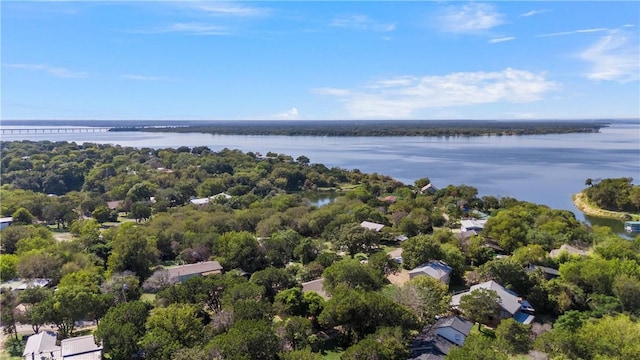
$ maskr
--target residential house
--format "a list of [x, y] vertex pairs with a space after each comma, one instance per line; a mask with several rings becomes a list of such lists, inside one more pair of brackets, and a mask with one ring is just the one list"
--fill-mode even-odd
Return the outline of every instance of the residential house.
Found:
[[86, 335], [88, 336], [83, 336], [65, 339], [61, 341], [61, 354], [63, 360], [101, 360], [103, 347], [102, 344], [96, 344], [95, 340], [93, 335]]
[[461, 232], [465, 232], [473, 230], [477, 232], [481, 232], [486, 224], [487, 220], [467, 219], [466, 220], [462, 220], [460, 221], [461, 225], [461, 229], [460, 227]]
[[218, 194], [203, 198], [195, 198], [190, 200], [190, 204], [191, 203], [195, 205], [205, 205], [209, 203], [213, 200], [220, 199], [228, 199], [232, 196], [227, 194], [223, 192]]
[[3, 217], [1, 218], [0, 219], [0, 230], [4, 229], [13, 223], [13, 218], [11, 217]]
[[439, 260], [437, 261], [432, 261], [426, 264], [424, 264], [408, 272], [411, 279], [418, 276], [429, 276], [446, 284], [449, 284], [450, 279], [450, 275], [453, 269], [445, 263]]
[[120, 208], [120, 207], [124, 202], [124, 200], [118, 200], [114, 201], [111, 201], [107, 202], [107, 206], [111, 211], [116, 210]]
[[23, 356], [25, 360], [39, 360], [44, 359], [51, 360], [56, 359], [54, 360], [62, 359], [60, 349], [60, 347], [56, 345], [57, 335], [55, 332], [43, 331], [39, 333], [29, 336], [23, 352]]
[[433, 194], [438, 191], [438, 188], [432, 184], [430, 183], [421, 188], [420, 191], [421, 193], [426, 194], [424, 193]]
[[467, 295], [472, 291], [478, 289], [494, 290], [499, 297], [500, 313], [500, 318], [498, 319], [492, 319], [495, 324], [499, 323], [500, 319], [511, 318], [523, 324], [528, 324], [532, 322], [535, 316], [533, 314], [535, 311], [531, 305], [527, 301], [520, 297], [514, 292], [491, 280], [489, 281], [474, 285], [467, 291], [453, 295], [450, 304], [453, 309], [458, 309], [462, 298]]
[[385, 225], [367, 221], [363, 221], [360, 225], [361, 227], [378, 232], [382, 230], [382, 229]]
[[431, 327], [426, 331], [423, 332], [413, 340], [410, 349], [410, 360], [443, 360], [453, 346], [462, 346], [470, 333], [473, 323], [458, 316], [448, 316], [450, 317], [441, 318]]
[[206, 276], [212, 274], [221, 274], [223, 269], [221, 265], [218, 261], [208, 261], [206, 262], [202, 262], [191, 264], [184, 265], [168, 268], [166, 270], [168, 273], [168, 278], [170, 283], [181, 283], [190, 278], [194, 276]]
[[317, 293], [321, 296], [326, 300], [327, 300], [331, 297], [324, 291], [323, 284], [324, 280], [325, 279], [322, 278], [318, 279], [302, 283], [302, 291], [303, 293], [312, 291]]
[[560, 274], [558, 270], [553, 268], [542, 266], [530, 264], [526, 269], [527, 272], [531, 272], [538, 271], [542, 272], [546, 280], [550, 280], [552, 279], [560, 276]]
[[566, 252], [570, 255], [574, 255], [585, 256], [588, 254], [588, 251], [567, 244], [563, 244], [559, 249], [554, 249], [550, 251], [549, 256], [553, 258], [558, 257], [562, 252]]

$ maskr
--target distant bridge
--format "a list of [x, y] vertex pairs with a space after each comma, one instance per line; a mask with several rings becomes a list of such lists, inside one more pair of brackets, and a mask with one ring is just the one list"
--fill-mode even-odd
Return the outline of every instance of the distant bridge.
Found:
[[9, 134], [44, 134], [67, 133], [86, 133], [107, 132], [112, 129], [109, 127], [67, 127], [63, 128], [57, 127], [52, 128], [0, 128], [0, 131], [2, 135]]

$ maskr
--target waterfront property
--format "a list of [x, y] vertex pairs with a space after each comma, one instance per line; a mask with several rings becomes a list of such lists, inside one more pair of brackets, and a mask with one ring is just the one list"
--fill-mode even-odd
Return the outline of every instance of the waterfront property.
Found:
[[629, 232], [630, 233], [636, 233], [640, 232], [640, 221], [625, 221], [624, 226], [625, 231]]

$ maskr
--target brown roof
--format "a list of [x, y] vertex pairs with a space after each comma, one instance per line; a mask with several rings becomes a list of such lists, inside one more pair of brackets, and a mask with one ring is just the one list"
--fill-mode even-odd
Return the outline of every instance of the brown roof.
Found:
[[197, 275], [195, 274], [206, 275], [213, 274], [221, 272], [223, 268], [218, 261], [209, 261], [205, 262], [201, 262], [192, 264], [178, 266], [165, 269], [168, 271], [169, 279], [176, 279], [182, 276]]

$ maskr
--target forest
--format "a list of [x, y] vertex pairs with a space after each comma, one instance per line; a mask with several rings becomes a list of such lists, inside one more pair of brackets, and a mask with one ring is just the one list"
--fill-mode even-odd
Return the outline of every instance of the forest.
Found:
[[609, 126], [606, 121], [545, 121], [541, 120], [533, 121], [475, 121], [455, 120], [439, 121], [435, 120], [423, 121], [389, 121], [377, 120], [355, 121], [342, 120], [336, 121], [325, 120], [321, 121], [262, 121], [229, 121], [189, 122], [179, 126], [150, 126], [114, 127], [110, 131], [136, 131], [188, 133], [193, 132], [226, 135], [271, 135], [294, 136], [493, 136], [516, 135], [551, 134], [598, 132], [601, 127]]
[[[53, 325], [60, 340], [89, 332], [104, 346], [105, 359], [405, 359], [413, 357], [416, 337], [432, 328], [439, 319], [456, 313], [476, 324], [464, 343], [439, 357], [453, 359], [640, 359], [640, 238], [624, 239], [606, 227], [590, 226], [577, 220], [574, 213], [507, 197], [481, 196], [471, 184], [430, 186], [427, 176], [407, 185], [381, 174], [367, 174], [355, 169], [329, 168], [304, 156], [249, 153], [229, 149], [213, 150], [206, 147], [153, 149], [82, 143], [21, 141], [1, 143], [0, 216], [13, 218], [13, 223], [0, 231], [0, 279], [51, 279], [47, 287], [29, 287], [18, 292], [3, 287], [0, 298], [0, 320], [8, 339], [4, 347], [11, 354], [21, 356], [24, 342], [17, 330], [19, 324], [30, 325], [34, 334]], [[500, 301], [493, 290], [471, 292], [457, 308], [451, 308], [452, 298], [473, 285], [494, 280], [535, 307], [535, 321], [526, 325], [508, 318], [498, 321]], [[209, 261], [219, 261], [223, 272], [176, 282], [168, 280], [167, 271], [178, 265]], [[435, 260], [446, 263], [452, 270], [448, 285], [429, 276], [408, 277], [408, 270]], [[465, 236], [460, 229], [463, 220], [487, 220], [481, 232]], [[304, 290], [303, 283], [323, 278], [322, 292]], [[361, 225], [364, 221], [384, 225], [379, 232]], [[569, 247], [582, 250], [551, 255], [552, 250]], [[80, 321], [90, 321], [96, 326], [79, 329]], [[321, 205], [314, 200], [325, 195], [332, 200]], [[389, 255], [402, 250], [401, 257]]]

